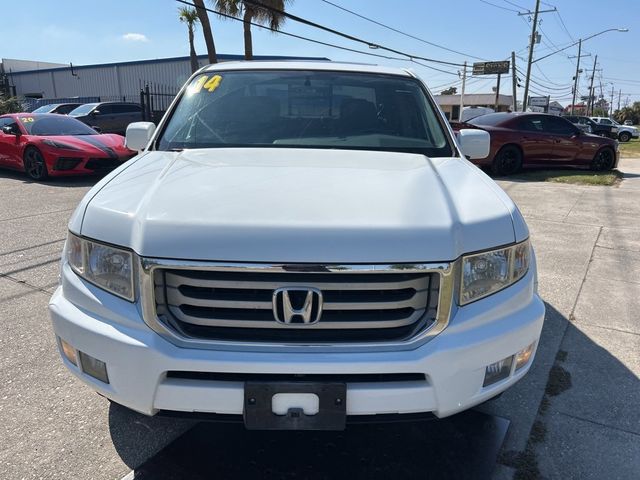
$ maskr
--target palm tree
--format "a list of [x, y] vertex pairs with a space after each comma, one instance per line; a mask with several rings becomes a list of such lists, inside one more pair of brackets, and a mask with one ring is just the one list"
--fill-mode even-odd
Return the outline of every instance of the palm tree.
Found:
[[253, 50], [251, 28], [251, 22], [266, 25], [274, 31], [278, 31], [285, 21], [286, 17], [280, 13], [270, 10], [269, 8], [280, 11], [285, 11], [286, 6], [294, 0], [257, 0], [267, 8], [264, 8], [251, 2], [242, 0], [210, 0], [216, 9], [222, 13], [236, 17], [242, 16], [244, 27], [244, 35], [245, 59], [250, 61], [253, 57]]
[[202, 27], [204, 37], [207, 50], [209, 63], [217, 63], [217, 56], [210, 23], [206, 9], [204, 5], [204, 0], [193, 0], [193, 3], [196, 9], [199, 20]]
[[194, 29], [199, 20], [197, 12], [194, 8], [184, 7], [179, 8], [179, 20], [187, 25], [189, 38], [191, 70], [193, 74], [199, 67], [198, 61], [194, 45]]

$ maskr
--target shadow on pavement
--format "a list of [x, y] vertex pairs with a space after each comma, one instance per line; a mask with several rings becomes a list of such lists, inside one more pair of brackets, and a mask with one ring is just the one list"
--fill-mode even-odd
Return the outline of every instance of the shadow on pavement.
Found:
[[489, 478], [509, 424], [508, 420], [471, 411], [447, 419], [380, 424], [349, 425], [344, 432], [275, 431], [271, 432], [247, 431], [242, 424], [200, 423], [135, 470], [135, 479], [160, 478], [168, 480], [191, 479], [300, 478], [309, 479], [364, 478], [368, 479], [389, 478], [422, 478], [427, 471], [432, 478]]
[[92, 186], [107, 174], [106, 173], [87, 176], [49, 177], [46, 181], [37, 182], [31, 179], [23, 172], [12, 170], [6, 170], [0, 169], [0, 178], [4, 178], [19, 181], [25, 184], [39, 183], [40, 184], [55, 187], [64, 187], [68, 188]]

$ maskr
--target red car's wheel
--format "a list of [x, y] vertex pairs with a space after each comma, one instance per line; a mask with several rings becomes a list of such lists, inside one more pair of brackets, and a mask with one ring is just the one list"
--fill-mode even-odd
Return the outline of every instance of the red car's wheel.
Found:
[[49, 176], [44, 157], [38, 149], [34, 147], [29, 147], [25, 150], [23, 158], [24, 170], [31, 179], [39, 181], [44, 180]]
[[604, 148], [597, 152], [593, 159], [591, 163], [591, 169], [597, 171], [608, 171], [612, 169], [615, 163], [615, 154], [612, 150], [608, 148]]
[[492, 163], [492, 170], [495, 175], [502, 176], [514, 174], [520, 170], [522, 166], [522, 152], [516, 145], [507, 145], [502, 147], [496, 155]]

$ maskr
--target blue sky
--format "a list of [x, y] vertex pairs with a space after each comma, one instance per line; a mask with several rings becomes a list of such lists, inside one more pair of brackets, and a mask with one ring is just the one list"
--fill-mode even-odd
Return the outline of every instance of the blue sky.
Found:
[[[107, 2], [89, 2], [85, 0], [21, 0], [20, 5], [1, 20], [4, 41], [0, 43], [0, 57], [79, 64], [87, 64], [188, 55], [186, 27], [177, 20], [178, 3], [172, 0], [111, 0]], [[405, 37], [360, 19], [319, 0], [295, 0], [288, 11], [319, 23], [383, 45], [422, 56], [454, 62], [474, 61], [473, 56], [489, 60], [505, 60], [514, 49], [518, 54], [517, 65], [524, 71], [531, 24], [527, 16], [518, 16], [516, 10], [525, 11], [534, 7], [535, 0], [485, 0], [496, 6], [477, 0], [331, 0], [340, 5], [408, 33], [466, 54], [459, 55]], [[582, 67], [591, 70], [596, 53], [599, 65], [595, 81], [598, 94], [601, 80], [608, 99], [613, 85], [616, 95], [622, 89], [622, 102], [640, 100], [640, 0], [544, 0], [543, 8], [557, 7], [560, 13], [541, 14], [542, 43], [536, 46], [536, 56], [541, 56], [578, 39], [609, 28], [630, 28], [628, 33], [611, 32], [585, 42], [582, 51], [593, 55], [582, 59]], [[254, 28], [254, 54], [326, 56], [330, 59], [413, 67], [435, 92], [450, 84], [458, 84], [457, 67], [441, 66], [452, 74], [438, 72], [407, 62], [373, 58], [309, 43]], [[569, 103], [572, 78], [575, 72], [575, 60], [566, 57], [577, 54], [577, 46], [535, 64], [533, 71], [533, 93], [550, 94], [565, 104]], [[219, 53], [243, 53], [242, 23], [211, 17], [217, 49]], [[377, 53], [384, 53], [287, 20], [283, 30], [328, 42]], [[468, 92], [490, 92], [496, 77], [480, 77], [469, 80]], [[586, 94], [590, 72], [584, 72], [579, 92]], [[199, 54], [205, 53], [204, 43], [198, 30], [196, 48]], [[507, 79], [502, 82], [502, 92], [511, 94], [511, 81]]]

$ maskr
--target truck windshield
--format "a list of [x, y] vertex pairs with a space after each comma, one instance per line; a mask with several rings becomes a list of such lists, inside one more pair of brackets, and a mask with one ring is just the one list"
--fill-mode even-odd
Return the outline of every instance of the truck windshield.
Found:
[[195, 77], [186, 89], [160, 137], [157, 146], [161, 150], [227, 147], [276, 147], [381, 150], [421, 153], [431, 156], [451, 156], [453, 152], [435, 110], [418, 81], [412, 78], [393, 75], [320, 71], [255, 71], [235, 71], [207, 72]]

